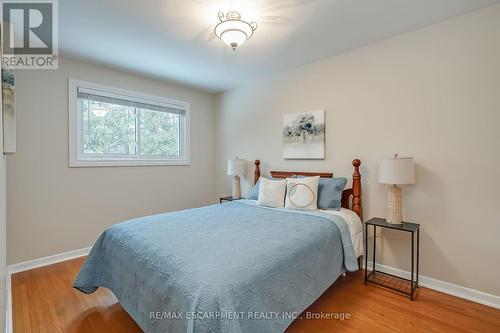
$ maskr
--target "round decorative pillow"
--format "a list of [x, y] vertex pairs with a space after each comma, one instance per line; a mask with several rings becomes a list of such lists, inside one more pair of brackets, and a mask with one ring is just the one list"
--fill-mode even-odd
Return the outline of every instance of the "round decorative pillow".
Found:
[[290, 188], [288, 194], [290, 202], [294, 207], [299, 208], [304, 208], [314, 203], [315, 199], [315, 193], [307, 184], [301, 183], [294, 183]]
[[317, 202], [319, 181], [320, 177], [316, 175], [315, 177], [293, 178], [287, 178], [287, 187], [285, 203], [285, 207], [290, 209], [305, 210], [317, 210]]

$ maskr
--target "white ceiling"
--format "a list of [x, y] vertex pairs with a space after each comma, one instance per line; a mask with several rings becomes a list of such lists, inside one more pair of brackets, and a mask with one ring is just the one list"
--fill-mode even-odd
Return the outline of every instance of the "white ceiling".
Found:
[[[62, 54], [164, 80], [177, 82], [212, 92], [222, 91], [241, 85], [246, 81], [262, 75], [322, 59], [464, 13], [500, 2], [500, 0], [242, 0], [223, 1], [213, 0], [59, 0], [59, 14], [60, 50]], [[240, 9], [243, 19], [255, 20], [259, 26], [252, 39], [234, 52], [213, 36], [213, 28], [218, 21], [217, 14], [219, 9]]]

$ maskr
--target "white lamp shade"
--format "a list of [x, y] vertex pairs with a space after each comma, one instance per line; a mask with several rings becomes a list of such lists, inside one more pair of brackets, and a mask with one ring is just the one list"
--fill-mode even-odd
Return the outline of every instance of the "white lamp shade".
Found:
[[379, 183], [386, 184], [396, 185], [415, 184], [415, 170], [414, 161], [412, 157], [408, 157], [406, 158], [390, 158], [381, 160], [379, 164]]
[[235, 159], [231, 160], [228, 160], [227, 173], [228, 175], [232, 176], [236, 176], [245, 175], [246, 173], [246, 160], [240, 159]]

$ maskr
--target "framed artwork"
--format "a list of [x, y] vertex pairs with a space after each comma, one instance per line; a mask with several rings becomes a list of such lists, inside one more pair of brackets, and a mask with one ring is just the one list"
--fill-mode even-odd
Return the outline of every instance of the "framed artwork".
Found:
[[1, 69], [2, 77], [2, 105], [3, 127], [3, 141], [4, 153], [16, 153], [16, 125], [15, 114], [14, 93], [15, 89], [14, 74], [13, 70], [9, 69]]
[[294, 114], [287, 114], [284, 116], [283, 129], [283, 157], [286, 159], [325, 159], [325, 110], [320, 110]]

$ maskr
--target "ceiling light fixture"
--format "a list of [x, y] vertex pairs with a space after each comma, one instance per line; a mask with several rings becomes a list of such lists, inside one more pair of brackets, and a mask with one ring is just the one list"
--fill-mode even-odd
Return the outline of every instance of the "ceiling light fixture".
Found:
[[257, 28], [257, 24], [254, 22], [249, 23], [245, 21], [241, 20], [241, 16], [239, 12], [235, 11], [228, 11], [225, 15], [221, 10], [218, 15], [220, 21], [215, 28], [215, 35], [223, 41], [226, 45], [231, 46], [235, 50], [239, 46], [243, 44], [249, 39], [251, 38], [254, 32]]

